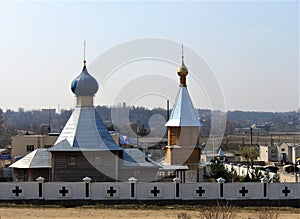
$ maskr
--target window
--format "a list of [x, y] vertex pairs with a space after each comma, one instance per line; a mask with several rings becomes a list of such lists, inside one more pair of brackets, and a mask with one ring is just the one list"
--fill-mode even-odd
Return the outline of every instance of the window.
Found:
[[69, 157], [68, 160], [68, 165], [72, 166], [76, 165], [76, 158], [74, 157]]
[[27, 145], [27, 152], [30, 152], [34, 151], [34, 145]]
[[285, 151], [284, 147], [283, 149], [282, 147], [281, 151]]
[[44, 148], [51, 148], [53, 146], [51, 145], [44, 145]]
[[271, 158], [276, 158], [277, 156], [277, 151], [275, 150], [271, 150]]
[[94, 164], [95, 165], [97, 166], [102, 165], [102, 159], [99, 157], [95, 157]]

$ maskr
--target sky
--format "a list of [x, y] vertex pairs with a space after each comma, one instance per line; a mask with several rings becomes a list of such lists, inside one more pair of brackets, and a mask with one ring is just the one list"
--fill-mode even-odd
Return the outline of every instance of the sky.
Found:
[[[71, 81], [81, 72], [83, 56], [83, 40], [87, 41], [86, 59], [91, 66], [103, 55], [127, 42], [147, 38], [167, 40], [178, 44], [178, 55], [173, 52], [170, 56], [178, 56], [178, 64], [181, 56], [180, 45], [183, 44], [187, 51], [184, 63], [193, 70], [188, 77], [190, 92], [195, 107], [204, 109], [213, 108], [211, 101], [214, 95], [208, 88], [209, 84], [201, 76], [201, 70], [196, 72], [194, 66], [203, 61], [207, 64], [220, 88], [224, 103], [223, 109], [230, 110], [265, 111], [293, 111], [299, 109], [299, 1], [293, 1], [134, 1], [83, 1], [30, 1], [0, 1], [0, 25], [2, 30], [0, 36], [1, 69], [0, 108], [17, 110], [21, 107], [27, 110], [47, 108], [66, 109], [74, 107], [75, 99], [70, 89]], [[115, 76], [106, 81], [102, 79], [112, 72], [103, 72], [112, 61], [107, 61], [90, 72], [99, 82], [100, 88], [95, 98], [95, 105], [110, 105], [122, 102], [150, 107], [165, 107], [165, 100], [170, 99], [172, 103], [176, 95], [178, 79], [176, 63], [163, 62], [152, 60], [124, 64], [120, 63]], [[193, 86], [193, 75], [198, 77], [199, 81], [198, 85]], [[192, 52], [199, 55], [198, 61], [191, 56]], [[132, 52], [128, 50], [120, 52], [125, 56]], [[148, 90], [143, 93], [142, 88], [150, 84]], [[135, 81], [136, 74], [141, 77]], [[136, 93], [131, 94], [132, 88]]]

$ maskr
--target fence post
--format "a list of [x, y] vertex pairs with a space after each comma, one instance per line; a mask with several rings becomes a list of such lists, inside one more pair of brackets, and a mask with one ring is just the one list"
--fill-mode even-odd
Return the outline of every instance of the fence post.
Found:
[[83, 190], [85, 190], [85, 194], [84, 198], [86, 199], [90, 199], [90, 186], [91, 178], [87, 177], [85, 177], [81, 180], [83, 180], [85, 189]]
[[269, 179], [266, 177], [261, 178], [260, 180], [263, 185], [263, 197], [266, 198], [268, 197], [268, 185]]
[[133, 177], [132, 177], [128, 179], [130, 186], [130, 199], [135, 199], [136, 197], [136, 185], [137, 179]]
[[181, 179], [177, 177], [173, 179], [173, 181], [175, 184], [175, 199], [180, 199], [181, 197], [180, 187], [180, 183]]
[[45, 178], [44, 178], [40, 176], [36, 179], [36, 180], [38, 184], [38, 199], [43, 199], [44, 195], [43, 188], [44, 188], [43, 183], [44, 185]]
[[224, 182], [227, 181], [223, 178], [221, 177], [217, 179], [217, 181], [219, 184], [219, 198], [222, 198], [223, 200], [224, 196]]

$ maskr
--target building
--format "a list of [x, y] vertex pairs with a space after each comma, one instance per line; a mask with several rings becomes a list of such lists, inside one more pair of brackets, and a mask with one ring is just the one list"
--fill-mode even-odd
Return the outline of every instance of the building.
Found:
[[259, 145], [259, 159], [260, 161], [271, 162], [277, 162], [278, 160], [278, 151], [277, 146], [275, 146]]
[[177, 72], [180, 78], [179, 88], [175, 102], [169, 119], [166, 124], [168, 135], [168, 140], [167, 145], [165, 148], [165, 159], [163, 168], [172, 170], [173, 169], [176, 175], [185, 181], [200, 181], [199, 165], [201, 154], [201, 148], [199, 144], [199, 133], [201, 124], [199, 120], [198, 115], [194, 107], [187, 88], [186, 78], [188, 74], [188, 69], [184, 63], [184, 57], [182, 56], [181, 66], [179, 67]]
[[53, 146], [56, 141], [58, 137], [58, 135], [18, 135], [12, 137], [11, 159], [13, 163], [14, 162], [19, 159], [23, 157], [33, 151], [39, 148], [49, 148]]
[[[94, 96], [98, 90], [98, 82], [87, 72], [86, 62], [85, 60], [82, 72], [72, 81], [71, 88], [76, 97], [77, 102], [73, 112], [61, 133], [52, 147], [44, 150], [39, 149], [32, 152], [9, 167], [13, 168], [15, 180], [32, 180], [38, 175], [50, 181], [63, 181], [68, 182], [81, 181], [84, 177], [88, 177], [95, 181], [126, 181], [133, 176], [139, 179], [139, 181], [152, 181], [156, 180], [158, 169], [158, 165], [148, 158], [137, 148], [129, 149], [124, 149], [118, 145], [116, 143], [108, 131], [94, 107], [93, 102]], [[35, 149], [35, 147], [30, 147], [30, 150]]]
[[295, 163], [298, 157], [299, 159], [300, 157], [300, 144], [282, 142], [278, 144], [270, 146], [260, 145], [259, 148], [259, 157], [260, 161], [271, 162], [294, 163]]
[[295, 163], [297, 158], [300, 158], [300, 145], [298, 144], [292, 143], [280, 142], [277, 147], [278, 153], [278, 161], [281, 161], [285, 163]]

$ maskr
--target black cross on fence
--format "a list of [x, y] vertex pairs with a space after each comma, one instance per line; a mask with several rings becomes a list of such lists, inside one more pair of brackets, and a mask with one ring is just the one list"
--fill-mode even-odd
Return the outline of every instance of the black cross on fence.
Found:
[[68, 192], [68, 191], [64, 185], [60, 191], [59, 189], [59, 193], [62, 194], [63, 197], [65, 197]]
[[245, 196], [246, 193], [247, 195], [248, 191], [249, 190], [245, 189], [245, 187], [242, 187], [241, 191], [240, 189], [239, 192], [240, 193], [243, 195], [241, 196]]
[[16, 195], [14, 196], [19, 196], [20, 193], [22, 193], [22, 189], [19, 189], [19, 186], [16, 186], [15, 189], [12, 190], [12, 193]]
[[289, 187], [285, 187], [282, 191], [282, 192], [285, 196], [289, 196], [288, 195], [291, 191], [287, 188]]
[[196, 191], [197, 195], [198, 193], [201, 198], [202, 196], [205, 192], [204, 188], [203, 190], [202, 187], [199, 187]]
[[113, 188], [115, 187], [111, 187], [107, 190], [107, 194], [109, 194], [111, 198], [112, 197], [114, 196], [114, 193], [118, 192]]
[[158, 197], [156, 196], [160, 193], [160, 189], [159, 191], [158, 188], [155, 186], [150, 192], [155, 196], [153, 197]]

